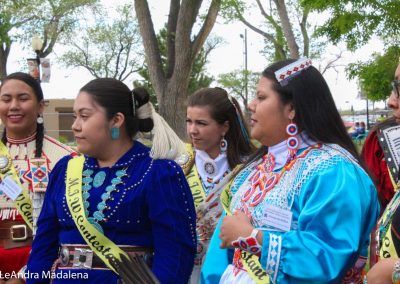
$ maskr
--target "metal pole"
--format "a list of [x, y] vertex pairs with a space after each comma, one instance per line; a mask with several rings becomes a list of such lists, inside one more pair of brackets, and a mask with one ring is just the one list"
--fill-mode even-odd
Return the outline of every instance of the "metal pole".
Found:
[[37, 79], [40, 84], [41, 82], [41, 78], [40, 80], [41, 76], [40, 65], [41, 64], [40, 59], [40, 50], [35, 50], [36, 54], [36, 58], [38, 70], [38, 75], [39, 75]]
[[248, 100], [248, 69], [247, 46], [247, 29], [245, 29], [244, 38], [245, 50], [244, 48], [245, 64], [245, 98], [247, 102]]
[[368, 131], [370, 129], [369, 116], [368, 98], [366, 94], [365, 97], [366, 95], [366, 109], [367, 123], [367, 127]]

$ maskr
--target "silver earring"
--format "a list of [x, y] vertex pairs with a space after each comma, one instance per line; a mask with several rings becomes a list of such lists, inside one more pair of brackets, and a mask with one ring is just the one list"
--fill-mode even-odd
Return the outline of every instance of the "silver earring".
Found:
[[39, 124], [43, 124], [44, 122], [43, 115], [41, 112], [39, 115], [38, 113], [37, 122]]

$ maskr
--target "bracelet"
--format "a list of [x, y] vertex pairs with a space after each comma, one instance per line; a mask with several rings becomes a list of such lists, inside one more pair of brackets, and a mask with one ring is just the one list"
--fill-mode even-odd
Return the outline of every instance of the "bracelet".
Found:
[[395, 284], [400, 284], [400, 260], [397, 260], [394, 265], [393, 267], [392, 278], [392, 282]]
[[242, 250], [245, 250], [253, 254], [257, 254], [261, 253], [262, 246], [259, 244], [256, 237], [259, 231], [258, 230], [254, 228], [249, 236], [245, 238], [244, 237], [240, 237], [236, 240], [232, 242], [232, 246], [236, 248], [238, 248]]

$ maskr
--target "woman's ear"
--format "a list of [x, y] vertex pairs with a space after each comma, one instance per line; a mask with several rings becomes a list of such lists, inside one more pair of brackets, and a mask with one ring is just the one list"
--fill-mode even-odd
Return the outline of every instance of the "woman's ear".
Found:
[[229, 121], [225, 121], [223, 124], [224, 133], [226, 134], [228, 131], [230, 126], [229, 125]]
[[289, 116], [288, 116], [290, 120], [293, 120], [295, 117], [295, 110], [293, 104], [290, 103], [289, 106], [288, 111], [289, 109]]
[[112, 120], [113, 122], [112, 127], [115, 127], [120, 128], [123, 124], [125, 121], [125, 115], [123, 113], [119, 112], [115, 114]]

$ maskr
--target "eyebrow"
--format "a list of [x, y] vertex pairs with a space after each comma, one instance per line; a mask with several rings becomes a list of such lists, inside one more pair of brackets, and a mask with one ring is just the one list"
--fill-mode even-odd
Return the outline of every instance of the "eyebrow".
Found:
[[82, 108], [78, 110], [72, 110], [76, 113], [80, 113], [86, 111], [93, 112], [94, 110], [90, 108]]
[[[25, 95], [29, 96], [31, 94], [24, 92], [23, 93], [19, 93], [15, 96], [21, 97], [19, 96], [27, 96]], [[5, 93], [1, 94], [1, 96], [11, 96], [13, 95], [8, 93]]]

